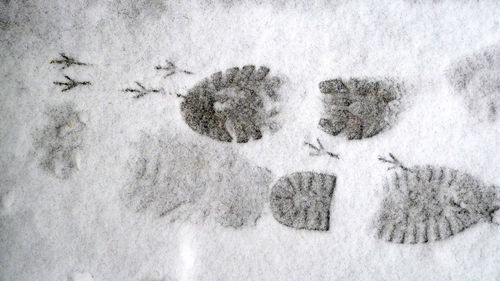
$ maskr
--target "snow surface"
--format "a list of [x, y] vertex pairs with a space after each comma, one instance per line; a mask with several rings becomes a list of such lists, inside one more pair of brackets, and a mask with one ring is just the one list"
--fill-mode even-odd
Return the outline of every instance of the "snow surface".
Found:
[[[444, 73], [450, 64], [483, 48], [500, 44], [500, 1], [270, 1], [136, 1], [57, 0], [7, 1], [0, 1], [0, 280], [96, 280], [441, 280], [500, 280], [500, 230], [497, 224], [479, 224], [449, 239], [434, 243], [415, 245], [392, 244], [375, 239], [370, 226], [383, 194], [381, 184], [388, 173], [377, 157], [391, 152], [410, 165], [438, 165], [465, 171], [490, 184], [500, 185], [500, 121], [484, 121], [471, 114], [464, 100], [454, 93]], [[309, 170], [336, 174], [337, 180], [328, 232], [313, 232], [285, 227], [274, 220], [267, 206], [255, 227], [236, 229], [209, 223], [174, 222], [128, 209], [120, 199], [120, 193], [129, 178], [127, 163], [134, 152], [134, 145], [144, 132], [157, 136], [170, 131], [196, 142], [211, 141], [189, 129], [182, 119], [179, 107], [181, 100], [167, 93], [182, 93], [204, 78], [217, 71], [246, 64], [267, 65], [273, 72], [287, 77], [287, 97], [283, 102], [283, 127], [277, 132], [246, 144], [227, 144], [254, 164], [269, 169], [276, 178], [291, 172]], [[396, 77], [404, 81], [407, 88], [405, 106], [392, 128], [369, 139], [350, 141], [323, 133], [317, 126], [321, 111], [318, 82], [335, 77]], [[72, 102], [86, 125], [85, 142], [79, 149], [76, 170], [65, 180], [40, 168], [33, 134], [48, 123], [46, 109], [66, 102]], [[327, 156], [311, 157], [304, 141], [312, 142], [319, 137], [326, 149], [341, 155], [339, 160]], [[149, 87], [163, 87], [163, 93], [152, 93], [136, 100], [122, 89], [135, 86], [135, 80]], [[168, 77], [153, 68], [167, 59], [196, 74], [191, 75], [179, 73]], [[60, 65], [50, 63], [62, 52], [90, 65], [61, 69]], [[64, 92], [52, 81], [64, 81], [64, 76], [93, 83]]]

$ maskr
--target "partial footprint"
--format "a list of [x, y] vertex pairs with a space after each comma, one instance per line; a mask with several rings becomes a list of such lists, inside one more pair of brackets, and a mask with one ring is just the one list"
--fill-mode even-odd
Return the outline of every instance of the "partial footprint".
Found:
[[47, 125], [42, 130], [37, 130], [34, 134], [34, 145], [40, 157], [39, 164], [42, 169], [55, 175], [56, 177], [64, 179], [69, 178], [74, 171], [78, 168], [80, 155], [79, 151], [83, 148], [87, 128], [85, 123], [81, 119], [81, 113], [75, 109], [75, 105], [71, 103], [65, 103], [60, 105], [54, 106], [47, 109], [46, 114], [48, 121]]
[[277, 105], [281, 80], [277, 77], [267, 76], [270, 70], [262, 65], [258, 70], [252, 65], [248, 65], [241, 68], [236, 67], [228, 69], [225, 73], [219, 72], [215, 73], [208, 79], [204, 80], [193, 88], [189, 90], [181, 106], [185, 121], [194, 131], [219, 141], [230, 142], [235, 138], [237, 143], [245, 143], [252, 139], [259, 140], [263, 135], [263, 131], [267, 128], [273, 130], [279, 127], [274, 117], [279, 113]]
[[285, 176], [279, 179], [277, 183], [273, 186], [270, 197], [270, 208], [275, 219], [282, 224], [291, 227], [298, 229], [325, 231], [329, 230], [330, 207], [337, 178], [333, 175], [311, 172], [297, 172]]
[[327, 133], [335, 136], [341, 133], [349, 139], [358, 139], [371, 137], [391, 126], [395, 119], [399, 110], [399, 101], [403, 88], [401, 84], [389, 79], [384, 80], [364, 79], [352, 78], [348, 80], [339, 79], [323, 81], [319, 84], [320, 91], [324, 94], [323, 103], [324, 107], [323, 118], [320, 119], [319, 124], [320, 128]]
[[476, 53], [470, 54], [452, 63], [446, 71], [446, 75], [450, 84], [456, 92], [463, 96], [466, 102], [470, 112], [480, 119], [486, 119], [490, 121], [495, 121], [498, 114], [500, 103], [500, 47], [497, 46], [488, 48]]
[[215, 221], [221, 225], [235, 228], [254, 225], [261, 214], [268, 192], [268, 187], [272, 179], [272, 174], [267, 170], [251, 164], [241, 156], [238, 155], [225, 145], [196, 143], [186, 139], [182, 140], [175, 136], [165, 134], [160, 137], [146, 135], [136, 144], [137, 154], [130, 162], [130, 170], [131, 178], [120, 195], [127, 207], [137, 212], [151, 212], [159, 217], [166, 217], [171, 221], [188, 220], [196, 223], [208, 219]]
[[495, 211], [499, 209], [499, 202], [495, 195], [495, 187], [486, 185], [468, 174], [453, 169], [430, 166], [415, 166], [398, 170], [392, 176], [385, 184], [387, 194], [377, 215], [375, 222], [378, 238], [391, 242], [408, 244], [425, 243], [445, 239], [458, 233], [481, 221], [491, 222]]

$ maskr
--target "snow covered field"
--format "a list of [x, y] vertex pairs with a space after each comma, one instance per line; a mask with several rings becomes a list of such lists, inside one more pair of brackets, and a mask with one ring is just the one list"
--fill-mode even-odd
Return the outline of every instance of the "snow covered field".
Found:
[[[392, 153], [405, 164], [442, 166], [463, 171], [489, 185], [500, 186], [500, 2], [494, 1], [205, 1], [119, 0], [115, 1], [5, 0], [0, 2], [0, 280], [108, 281], [239, 280], [500, 280], [500, 220], [497, 213], [492, 222], [481, 222], [444, 240], [418, 244], [389, 243], [376, 237], [373, 222], [384, 195], [382, 182], [393, 174], [377, 158]], [[272, 75], [280, 78], [279, 121], [275, 129], [263, 131], [262, 138], [242, 143], [217, 141], [188, 127], [180, 108], [184, 95], [200, 81], [214, 73], [245, 65], [266, 66]], [[323, 113], [319, 82], [339, 77], [346, 80], [353, 77], [394, 78], [404, 83], [400, 113], [392, 126], [369, 138], [353, 140], [325, 133], [317, 124]], [[299, 230], [280, 224], [269, 209], [268, 190], [280, 177], [300, 170], [336, 175], [328, 231]], [[310, 156], [311, 149], [304, 142], [315, 144], [318, 137], [326, 150], [339, 155], [339, 159], [326, 155]], [[86, 65], [64, 65], [62, 54]], [[167, 192], [161, 187], [178, 184], [177, 189]], [[67, 83], [73, 88], [66, 90], [53, 82]], [[233, 191], [233, 184], [243, 188]]]

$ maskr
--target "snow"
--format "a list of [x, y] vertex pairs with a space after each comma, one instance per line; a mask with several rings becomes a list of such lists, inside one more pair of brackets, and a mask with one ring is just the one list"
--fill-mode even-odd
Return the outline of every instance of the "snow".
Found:
[[[160, 1], [33, 0], [0, 2], [0, 254], [0, 280], [139, 280], [500, 280], [500, 230], [497, 223], [480, 223], [449, 239], [434, 243], [411, 245], [392, 244], [376, 239], [371, 231], [373, 219], [383, 195], [382, 182], [389, 174], [377, 157], [391, 152], [408, 165], [437, 165], [464, 171], [489, 184], [500, 185], [500, 118], [478, 118], [449, 82], [446, 75], [450, 65], [500, 43], [500, 4], [496, 1], [228, 1]], [[170, 132], [192, 142], [230, 148], [253, 164], [270, 170], [275, 178], [297, 171], [314, 171], [334, 174], [337, 178], [328, 232], [297, 230], [278, 224], [267, 205], [255, 226], [235, 229], [212, 222], [171, 221], [148, 213], [134, 212], [120, 200], [120, 195], [130, 178], [129, 162], [142, 135], [160, 136]], [[183, 121], [176, 92], [182, 94], [213, 72], [247, 64], [264, 65], [286, 79], [281, 130], [245, 144], [222, 144], [194, 132]], [[405, 82], [406, 93], [398, 119], [391, 128], [369, 139], [351, 141], [324, 133], [316, 126], [321, 114], [321, 96], [317, 83], [337, 77], [394, 77]], [[73, 156], [76, 167], [66, 179], [40, 168], [40, 155], [34, 143], [36, 132], [51, 123], [46, 110], [70, 102], [85, 126], [85, 138]], [[314, 142], [318, 137], [326, 149], [339, 155], [340, 159], [325, 156], [311, 157], [304, 142]], [[168, 77], [153, 67], [164, 64], [166, 59], [195, 74], [177, 73]], [[50, 64], [61, 52], [90, 65], [62, 68], [57, 64]], [[139, 99], [122, 90], [136, 86], [135, 80], [148, 88], [162, 88], [161, 93], [150, 93]], [[53, 81], [65, 81], [64, 74], [79, 81], [90, 81], [93, 85], [81, 85], [64, 92]], [[494, 75], [486, 73], [474, 82], [475, 88], [482, 79], [496, 79]]]

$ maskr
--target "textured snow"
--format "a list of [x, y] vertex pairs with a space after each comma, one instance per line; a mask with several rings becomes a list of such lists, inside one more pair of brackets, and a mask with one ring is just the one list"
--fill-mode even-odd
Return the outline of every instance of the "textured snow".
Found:
[[[482, 223], [438, 243], [403, 245], [380, 241], [370, 233], [370, 223], [383, 197], [382, 181], [389, 174], [376, 157], [390, 152], [411, 165], [443, 166], [466, 172], [488, 184], [500, 185], [500, 118], [486, 121], [472, 114], [461, 95], [455, 93], [446, 76], [446, 71], [454, 63], [487, 47], [500, 45], [500, 3], [496, 1], [228, 1], [147, 1], [143, 0], [101, 1], [32, 0], [0, 2], [0, 280], [118, 280], [147, 281], [194, 280], [500, 280], [500, 230], [498, 224]], [[133, 212], [123, 204], [120, 194], [130, 177], [127, 163], [135, 151], [133, 144], [144, 133], [158, 135], [162, 132], [174, 132], [193, 142], [210, 142], [209, 138], [196, 133], [184, 123], [176, 93], [184, 94], [200, 80], [219, 70], [248, 64], [265, 66], [289, 78], [282, 111], [282, 127], [276, 133], [245, 144], [227, 144], [254, 165], [270, 170], [276, 177], [303, 170], [335, 174], [337, 179], [329, 231], [320, 233], [284, 227], [275, 220], [267, 206], [254, 227], [235, 229], [211, 223], [172, 222], [150, 214]], [[324, 133], [317, 126], [322, 107], [318, 83], [332, 77], [393, 77], [405, 82], [406, 96], [397, 121], [390, 128], [368, 139], [350, 141]], [[65, 180], [40, 168], [33, 133], [47, 125], [46, 108], [70, 102], [74, 104], [85, 127], [84, 143], [74, 161], [76, 167]], [[325, 156], [311, 157], [304, 141], [311, 142], [319, 137], [326, 150], [340, 154], [340, 159]], [[91, 65], [62, 68], [49, 62], [59, 57], [60, 52]], [[177, 73], [165, 78], [165, 72], [154, 69], [166, 60], [173, 61], [179, 67], [195, 74]], [[64, 93], [53, 81], [65, 81], [64, 74], [79, 81], [91, 81], [92, 85], [78, 86]], [[137, 99], [123, 89], [137, 86], [136, 81], [148, 88], [162, 89]], [[484, 79], [495, 79], [495, 75], [484, 75], [474, 83], [474, 88]]]

